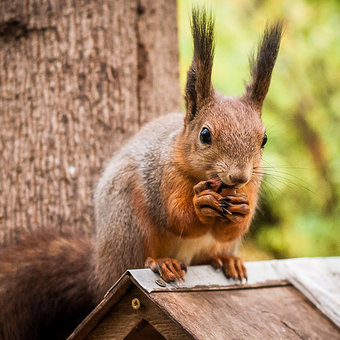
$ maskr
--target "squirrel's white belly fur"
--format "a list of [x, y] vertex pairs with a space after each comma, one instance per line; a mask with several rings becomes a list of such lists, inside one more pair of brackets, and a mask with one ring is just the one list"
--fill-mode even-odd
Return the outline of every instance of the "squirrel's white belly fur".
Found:
[[214, 238], [210, 232], [200, 237], [196, 238], [185, 238], [175, 237], [171, 245], [169, 253], [169, 257], [175, 258], [184, 261], [188, 265], [193, 264], [197, 261], [207, 253], [211, 255], [215, 254], [220, 254], [225, 253], [226, 255], [232, 253], [234, 249], [234, 244], [223, 242], [219, 242]]

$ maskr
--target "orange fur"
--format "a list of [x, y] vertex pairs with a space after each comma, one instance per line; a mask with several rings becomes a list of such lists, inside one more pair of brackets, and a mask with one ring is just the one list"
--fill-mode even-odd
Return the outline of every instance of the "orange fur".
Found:
[[198, 238], [210, 232], [216, 240], [216, 247], [210, 247], [194, 260], [197, 263], [204, 262], [210, 256], [214, 256], [218, 255], [221, 249], [221, 243], [227, 243], [237, 240], [246, 233], [248, 229], [256, 208], [258, 191], [259, 184], [252, 180], [243, 187], [236, 190], [237, 193], [245, 193], [248, 197], [250, 210], [251, 212], [240, 221], [234, 223], [228, 220], [217, 218], [211, 218], [209, 223], [202, 223], [199, 218], [193, 204], [194, 194], [194, 187], [200, 179], [190, 176], [191, 169], [188, 167], [180, 148], [176, 148], [173, 162], [178, 167], [166, 169], [162, 182], [161, 187], [167, 209], [167, 226], [158, 226], [153, 219], [147, 205], [147, 201], [142, 188], [136, 179], [134, 186], [132, 198], [134, 207], [138, 221], [138, 225], [142, 230], [144, 237], [144, 258], [150, 256], [154, 258], [159, 258], [168, 256], [170, 247], [178, 237], [183, 239], [192, 238]]
[[178, 236], [183, 238], [190, 237], [197, 237], [203, 235], [208, 231], [208, 227], [202, 223], [200, 221], [194, 210], [193, 203], [194, 192], [193, 189], [194, 183], [188, 178], [183, 177], [179, 172], [176, 177], [176, 181], [172, 182], [169, 181], [165, 182], [163, 187], [167, 206], [168, 216], [168, 230]]
[[213, 227], [213, 233], [216, 239], [221, 242], [229, 242], [238, 239], [248, 231], [252, 218], [255, 212], [258, 198], [258, 186], [252, 181], [243, 187], [237, 190], [238, 193], [245, 193], [248, 197], [249, 202], [250, 212], [241, 222], [233, 223], [226, 224], [224, 220], [218, 220]]

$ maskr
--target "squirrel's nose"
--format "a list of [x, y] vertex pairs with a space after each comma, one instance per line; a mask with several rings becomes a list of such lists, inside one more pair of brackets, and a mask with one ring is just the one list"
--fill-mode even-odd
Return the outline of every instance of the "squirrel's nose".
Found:
[[230, 183], [227, 184], [230, 185], [236, 185], [238, 186], [246, 184], [249, 180], [249, 176], [245, 173], [234, 173], [229, 175], [229, 179]]
[[245, 169], [233, 169], [235, 170], [230, 170], [226, 172], [224, 172], [218, 173], [218, 175], [222, 181], [222, 182], [228, 186], [235, 187], [239, 187], [248, 183], [250, 179], [251, 175], [251, 173]]

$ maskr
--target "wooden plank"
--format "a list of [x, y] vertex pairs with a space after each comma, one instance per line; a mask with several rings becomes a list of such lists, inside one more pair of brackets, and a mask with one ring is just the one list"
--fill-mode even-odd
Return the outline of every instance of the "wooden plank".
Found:
[[74, 331], [66, 340], [80, 340], [85, 338], [96, 326], [101, 320], [109, 311], [116, 304], [120, 301], [128, 289], [131, 284], [130, 276], [125, 275], [107, 292], [104, 298], [97, 306], [78, 326]]
[[262, 339], [266, 338], [283, 339], [340, 339], [340, 330], [300, 293], [293, 286], [218, 291], [150, 293], [150, 298], [155, 302], [175, 320], [179, 322], [186, 331], [196, 339], [223, 339], [227, 338], [242, 339]]
[[[160, 279], [160, 276], [149, 269], [141, 269], [129, 270], [128, 272], [132, 277], [132, 279], [136, 284], [149, 293], [157, 291], [182, 291], [232, 289], [240, 289], [240, 282], [235, 280], [226, 278], [222, 271], [214, 269], [212, 266], [204, 265], [206, 266], [190, 266], [185, 276], [185, 281], [167, 283]], [[274, 269], [276, 262], [272, 261], [255, 261], [251, 262], [245, 263], [248, 273], [248, 282], [243, 284], [242, 287], [250, 287], [271, 286], [286, 285], [290, 283]], [[161, 286], [156, 282], [161, 281], [163, 285]]]
[[340, 257], [329, 257], [325, 258], [300, 258], [281, 261], [277, 261], [276, 269], [281, 275], [285, 277], [301, 292], [320, 310], [326, 315], [340, 328]]
[[123, 339], [126, 340], [164, 340], [167, 339], [154, 329], [147, 321], [143, 320]]
[[[241, 286], [227, 280], [221, 272], [216, 271], [209, 266], [190, 267], [184, 284], [168, 284], [164, 287], [158, 286], [157, 281], [160, 277], [147, 269], [128, 271], [113, 287], [106, 295], [104, 299], [73, 333], [69, 339], [84, 339], [93, 329], [98, 328], [95, 332], [100, 332], [102, 325], [108, 323], [107, 329], [113, 334], [116, 326], [116, 320], [122, 322], [123, 338], [143, 320], [145, 315], [152, 326], [164, 331], [168, 326], [162, 326], [162, 322], [157, 325], [157, 315], [162, 315], [162, 319], [171, 328], [174, 322], [177, 328], [181, 327], [191, 336], [198, 339], [213, 339], [228, 336], [236, 337], [241, 339], [250, 337], [255, 338], [271, 337], [280, 338], [301, 336], [315, 338], [340, 338], [339, 329], [324, 316], [299, 292], [284, 280], [270, 280], [277, 278], [274, 269], [280, 264], [300, 262], [304, 259], [297, 260], [271, 261], [246, 264], [251, 274], [250, 284]], [[128, 312], [125, 318], [124, 313], [129, 310], [126, 304], [119, 318], [113, 317], [123, 301], [127, 302], [131, 280], [140, 290], [138, 294], [144, 300], [143, 304], [146, 308], [141, 316], [135, 313], [132, 318]], [[320, 260], [322, 265], [326, 262], [339, 260], [330, 258]], [[149, 299], [155, 302], [157, 306], [153, 306]], [[147, 310], [154, 310], [158, 311], [153, 314]], [[130, 328], [126, 328], [128, 318]], [[158, 291], [157, 287], [166, 291]], [[287, 286], [273, 286], [277, 284]], [[335, 270], [332, 264], [331, 269]]]
[[[106, 316], [101, 321], [97, 326], [86, 338], [89, 340], [118, 340], [123, 339], [144, 320], [150, 324], [154, 329], [167, 339], [176, 340], [191, 339], [187, 333], [179, 327], [177, 323], [171, 319], [138, 288], [131, 286], [128, 291], [119, 304], [112, 308]], [[132, 309], [132, 300], [136, 298], [140, 301], [140, 309]]]

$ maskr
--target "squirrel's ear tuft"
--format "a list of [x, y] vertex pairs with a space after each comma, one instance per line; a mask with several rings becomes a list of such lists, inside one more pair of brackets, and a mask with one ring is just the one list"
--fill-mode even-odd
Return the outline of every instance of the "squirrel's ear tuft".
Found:
[[282, 21], [280, 21], [271, 26], [267, 25], [263, 36], [257, 51], [256, 57], [253, 55], [250, 59], [251, 82], [247, 84], [245, 97], [252, 102], [255, 107], [260, 111], [269, 88], [272, 72], [279, 50], [282, 33], [283, 25]]
[[192, 63], [188, 71], [185, 96], [186, 106], [186, 121], [192, 120], [197, 112], [203, 105], [206, 99], [211, 96], [212, 92], [211, 77], [214, 53], [214, 19], [211, 13], [207, 13], [207, 10], [195, 7], [192, 11], [192, 19], [191, 26], [194, 45], [194, 51]]

